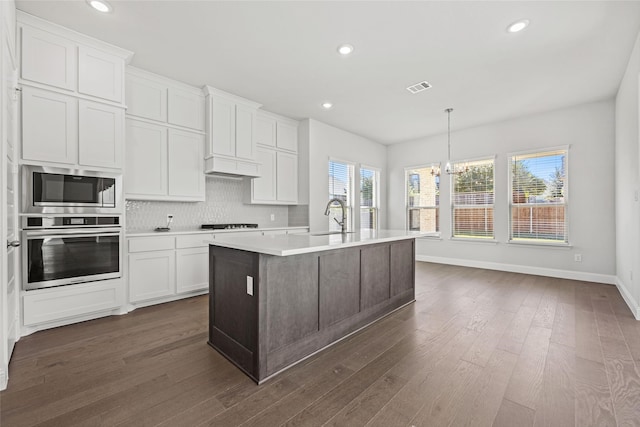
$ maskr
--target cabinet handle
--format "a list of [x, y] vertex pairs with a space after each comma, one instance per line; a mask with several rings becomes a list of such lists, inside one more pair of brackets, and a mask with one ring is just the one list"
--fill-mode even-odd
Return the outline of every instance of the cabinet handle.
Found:
[[7, 243], [7, 247], [19, 247], [20, 245], [20, 241], [16, 240], [8, 242]]

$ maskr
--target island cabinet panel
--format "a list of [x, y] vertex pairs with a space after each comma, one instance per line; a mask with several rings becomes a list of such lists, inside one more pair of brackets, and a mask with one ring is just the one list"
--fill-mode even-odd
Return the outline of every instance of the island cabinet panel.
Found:
[[411, 241], [400, 241], [390, 245], [390, 273], [391, 295], [392, 297], [407, 291], [413, 289], [415, 281], [415, 261], [414, 246]]
[[299, 340], [318, 331], [318, 266], [317, 256], [295, 256], [293, 260], [289, 257], [262, 257], [266, 262], [266, 277], [269, 281], [266, 290], [266, 296], [269, 306], [267, 325], [268, 351], [273, 351]]
[[[401, 242], [394, 241], [285, 256], [278, 256], [211, 245], [209, 249], [210, 321], [209, 344], [259, 383], [367, 325], [414, 300], [414, 239]], [[247, 277], [253, 277], [253, 287], [248, 286]]]
[[358, 251], [346, 250], [328, 252], [319, 256], [319, 320], [321, 329], [357, 314], [360, 310], [360, 255]]
[[215, 278], [216, 286], [210, 289], [210, 343], [234, 361], [249, 374], [253, 374], [256, 368], [254, 355], [257, 349], [257, 298], [248, 293], [248, 277], [253, 281], [253, 294], [257, 295], [257, 281], [252, 279], [257, 278], [257, 255], [250, 255], [242, 251], [230, 250], [223, 251], [210, 251], [210, 259], [211, 277]]
[[360, 267], [361, 271], [361, 306], [363, 310], [370, 308], [390, 298], [390, 244], [384, 244], [382, 245], [374, 245], [363, 247], [361, 251], [361, 263]]

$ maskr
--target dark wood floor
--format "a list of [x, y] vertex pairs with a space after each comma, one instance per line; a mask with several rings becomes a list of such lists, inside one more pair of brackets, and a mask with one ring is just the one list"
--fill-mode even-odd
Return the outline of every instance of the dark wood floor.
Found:
[[529, 425], [586, 426], [640, 425], [640, 322], [635, 320], [614, 286], [417, 262], [417, 302], [258, 387], [207, 345], [207, 296], [137, 310], [129, 315], [111, 317], [32, 334], [18, 342], [10, 367], [10, 388], [0, 394], [1, 426], [71, 426], [75, 425], [186, 426], [210, 425], [221, 426], [333, 425], [338, 426], [414, 426], [466, 425], [525, 426]]

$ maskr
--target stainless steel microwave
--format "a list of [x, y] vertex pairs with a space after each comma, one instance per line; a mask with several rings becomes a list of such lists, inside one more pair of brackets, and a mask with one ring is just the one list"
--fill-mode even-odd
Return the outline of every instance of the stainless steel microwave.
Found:
[[118, 214], [122, 212], [122, 182], [121, 175], [101, 172], [32, 166], [24, 165], [22, 172], [22, 213], [40, 213], [44, 214], [57, 213], [99, 214]]

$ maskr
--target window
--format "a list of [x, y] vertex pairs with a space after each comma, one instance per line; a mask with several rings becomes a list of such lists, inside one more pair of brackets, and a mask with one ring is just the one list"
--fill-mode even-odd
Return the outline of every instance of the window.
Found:
[[[352, 164], [330, 160], [329, 163], [329, 177], [328, 184], [329, 196], [328, 200], [335, 198], [342, 200], [345, 206], [346, 219], [345, 224], [347, 229], [352, 229], [352, 216], [354, 180], [354, 165]], [[340, 231], [341, 227], [336, 221], [342, 221], [342, 211], [338, 203], [334, 202], [330, 208], [329, 221], [329, 230], [334, 231]]]
[[513, 155], [510, 159], [510, 237], [511, 241], [546, 243], [568, 243], [566, 218], [567, 170], [567, 149], [543, 152]]
[[406, 193], [407, 207], [407, 229], [413, 231], [419, 231], [425, 233], [430, 233], [439, 234], [440, 229], [439, 222], [440, 177], [439, 171], [440, 167], [439, 163], [422, 167], [410, 168], [405, 170]]
[[494, 158], [453, 164], [452, 183], [452, 237], [457, 238], [494, 239], [494, 224], [493, 220], [494, 204]]
[[378, 229], [378, 210], [379, 212], [378, 200], [379, 188], [378, 190], [379, 171], [372, 168], [361, 166], [360, 171], [360, 229]]

